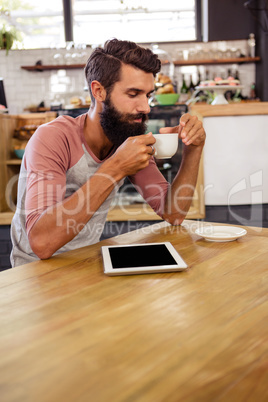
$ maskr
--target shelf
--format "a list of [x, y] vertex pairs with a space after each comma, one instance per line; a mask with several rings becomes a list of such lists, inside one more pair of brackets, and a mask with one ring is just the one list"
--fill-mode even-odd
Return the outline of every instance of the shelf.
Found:
[[9, 159], [11, 160], [7, 160], [6, 163], [8, 165], [21, 165], [21, 161], [23, 160], [20, 159]]
[[[15, 183], [17, 179], [16, 176], [20, 169], [22, 160], [15, 156], [15, 146], [22, 142], [15, 138], [14, 137], [14, 132], [16, 128], [28, 125], [40, 125], [56, 119], [57, 113], [55, 112], [45, 112], [43, 113], [24, 113], [12, 115], [13, 114], [0, 114], [0, 158], [1, 162], [0, 167], [0, 211], [2, 222], [8, 223], [10, 215], [5, 214], [8, 212], [10, 201], [15, 203], [16, 199], [17, 187]], [[8, 193], [6, 195], [7, 189]]]
[[176, 66], [198, 65], [205, 65], [212, 64], [210, 65], [217, 64], [232, 64], [249, 63], [253, 63], [259, 61], [260, 61], [260, 57], [253, 57], [255, 58], [247, 57], [239, 57], [241, 58], [236, 58], [216, 59], [203, 59], [189, 60], [185, 60], [175, 61], [174, 64]]
[[[218, 59], [206, 59], [186, 60], [182, 60], [174, 61], [174, 65], [177, 66], [197, 65], [220, 64], [233, 64], [248, 63], [252, 63], [260, 61], [260, 57], [256, 57], [252, 58], [248, 57], [242, 57], [238, 58]], [[85, 64], [70, 64], [68, 65], [43, 65], [25, 66], [21, 66], [21, 70], [22, 69], [29, 71], [38, 71], [40, 72], [48, 70], [53, 70], [66, 69], [64, 70], [73, 69], [83, 69], [85, 66]], [[168, 64], [168, 61], [162, 61], [162, 64]]]
[[25, 66], [21, 66], [21, 70], [22, 69], [29, 71], [37, 71], [41, 72], [47, 70], [53, 70], [66, 69], [64, 70], [73, 69], [83, 69], [85, 66], [85, 64], [70, 64], [68, 65], [43, 65]]
[[0, 212], [0, 225], [10, 225], [14, 215], [14, 212], [10, 211], [5, 211], [7, 212]]

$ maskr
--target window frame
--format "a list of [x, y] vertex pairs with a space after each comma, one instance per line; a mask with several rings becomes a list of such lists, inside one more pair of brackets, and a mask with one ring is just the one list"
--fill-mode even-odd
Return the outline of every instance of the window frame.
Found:
[[[73, 19], [72, 0], [63, 0], [64, 25], [65, 33], [65, 38], [66, 42], [74, 42], [73, 27]], [[162, 44], [169, 43], [193, 43], [202, 41], [202, 34], [201, 1], [203, 0], [195, 0], [195, 24], [196, 38], [195, 40], [183, 41], [178, 41], [167, 42], [163, 41], [158, 43], [164, 43]], [[148, 42], [144, 42], [142, 43], [146, 43]]]

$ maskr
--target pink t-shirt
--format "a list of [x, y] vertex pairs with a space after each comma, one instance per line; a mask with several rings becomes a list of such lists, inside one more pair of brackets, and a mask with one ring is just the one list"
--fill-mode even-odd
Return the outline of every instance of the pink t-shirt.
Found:
[[[13, 266], [21, 265], [38, 259], [31, 249], [28, 239], [28, 234], [35, 223], [43, 212], [78, 190], [97, 170], [105, 160], [109, 158], [113, 151], [103, 160], [99, 160], [91, 150], [85, 140], [83, 133], [86, 113], [75, 118], [67, 116], [62, 116], [50, 122], [39, 127], [28, 143], [22, 163], [18, 185], [18, 193], [17, 208], [11, 226], [11, 237], [13, 245], [11, 260]], [[158, 169], [152, 157], [148, 166], [129, 178], [130, 180], [149, 205], [161, 216], [165, 198], [169, 185]], [[123, 180], [116, 185], [111, 193], [76, 237], [55, 253], [59, 253], [98, 242], [103, 230], [110, 204], [123, 182]], [[74, 223], [70, 214], [70, 230]]]

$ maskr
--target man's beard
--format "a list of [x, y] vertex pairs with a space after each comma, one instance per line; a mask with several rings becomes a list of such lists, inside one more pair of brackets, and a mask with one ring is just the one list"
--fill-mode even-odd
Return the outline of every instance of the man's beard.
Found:
[[[110, 141], [118, 148], [128, 137], [141, 135], [145, 133], [147, 128], [146, 122], [148, 119], [148, 115], [141, 113], [135, 115], [131, 114], [127, 114], [121, 113], [115, 108], [109, 98], [107, 98], [104, 103], [104, 108], [100, 115], [100, 123], [105, 134]], [[142, 119], [142, 123], [135, 122], [136, 119]]]

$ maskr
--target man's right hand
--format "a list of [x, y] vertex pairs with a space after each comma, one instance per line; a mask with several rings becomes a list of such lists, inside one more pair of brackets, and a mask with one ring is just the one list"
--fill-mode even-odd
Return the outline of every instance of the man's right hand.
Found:
[[127, 176], [132, 175], [143, 169], [148, 166], [150, 158], [151, 158], [155, 151], [154, 150], [153, 145], [156, 141], [152, 133], [148, 133], [148, 134], [130, 137], [118, 148], [114, 154], [109, 160], [117, 164], [115, 165], [122, 173], [123, 177]]

